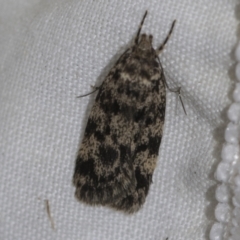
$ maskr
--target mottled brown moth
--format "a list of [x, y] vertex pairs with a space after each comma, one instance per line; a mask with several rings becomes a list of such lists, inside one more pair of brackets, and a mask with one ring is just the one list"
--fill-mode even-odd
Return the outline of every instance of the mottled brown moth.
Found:
[[126, 50], [113, 67], [99, 88], [97, 96], [89, 117], [83, 139], [78, 153], [73, 181], [76, 188], [75, 194], [78, 199], [90, 205], [105, 205], [130, 213], [138, 211], [145, 201], [152, 180], [152, 176], [155, 168], [162, 136], [166, 104], [166, 89], [167, 85], [164, 74], [158, 55], [162, 51], [170, 36], [173, 30], [176, 21], [174, 21], [166, 38], [159, 48], [155, 50], [152, 45], [153, 35], [140, 34], [141, 29], [147, 14], [146, 10], [136, 36], [134, 45], [130, 48]]

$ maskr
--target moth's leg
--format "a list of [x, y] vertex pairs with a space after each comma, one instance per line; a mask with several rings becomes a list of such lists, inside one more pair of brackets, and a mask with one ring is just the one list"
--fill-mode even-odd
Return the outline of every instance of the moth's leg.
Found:
[[141, 22], [135, 39], [135, 44], [138, 44], [139, 37], [141, 30], [142, 27], [145, 19], [146, 17], [148, 12], [146, 11]]
[[[175, 89], [170, 89], [167, 85], [168, 90], [171, 92], [173, 92], [177, 94], [181, 103], [183, 110], [185, 114], [186, 116], [187, 114], [186, 109], [185, 109], [183, 101], [181, 95], [181, 87], [179, 87]], [[166, 84], [166, 81], [165, 82]]]
[[187, 115], [186, 110], [184, 106], [184, 105], [181, 95], [181, 87], [175, 88], [176, 89], [171, 89], [168, 85], [166, 80], [165, 77], [162, 66], [161, 65], [159, 57], [157, 57], [158, 61], [159, 61], [159, 65], [162, 71], [162, 78], [161, 78], [164, 84], [169, 91], [172, 92], [176, 93], [178, 96], [180, 101], [185, 114]]
[[92, 94], [98, 90], [99, 90], [101, 86], [100, 87], [96, 87], [91, 85], [91, 86], [94, 90], [92, 92], [82, 95], [75, 97], [78, 98], [79, 98], [87, 96]]
[[171, 27], [169, 32], [167, 36], [163, 42], [160, 46], [156, 51], [156, 54], [159, 55], [162, 50], [163, 50], [171, 35], [173, 31], [174, 25], [175, 27], [176, 20], [174, 20]]
[[160, 60], [158, 56], [162, 50], [163, 50], [169, 39], [173, 31], [176, 21], [177, 20], [174, 20], [167, 36], [163, 42], [157, 50], [156, 49], [157, 58], [159, 62], [160, 67], [162, 71], [162, 79], [167, 89], [171, 92], [177, 93], [182, 106], [185, 114], [187, 115], [183, 102], [181, 95], [181, 87], [179, 87], [175, 89], [170, 89], [167, 83], [164, 75], [163, 68], [162, 68]]

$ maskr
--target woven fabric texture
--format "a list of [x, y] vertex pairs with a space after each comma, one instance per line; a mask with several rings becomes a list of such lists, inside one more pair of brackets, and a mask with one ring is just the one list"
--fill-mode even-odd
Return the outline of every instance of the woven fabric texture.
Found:
[[[0, 167], [0, 239], [8, 240], [19, 239], [50, 240], [54, 239], [117, 240], [121, 239], [168, 240], [196, 240], [207, 239], [212, 225], [215, 221], [214, 210], [216, 205], [215, 194], [216, 182], [213, 176], [220, 158], [222, 144], [224, 140], [223, 131], [226, 126], [226, 110], [230, 103], [229, 94], [231, 88], [233, 59], [231, 55], [237, 40], [236, 0], [210, 1], [206, 0], [192, 1], [188, 0], [176, 1], [142, 0], [124, 1], [77, 1], [38, 1], [22, 0], [17, 2], [0, 0]], [[138, 213], [129, 216], [105, 207], [91, 207], [77, 201], [74, 196], [75, 189], [72, 182], [76, 155], [95, 95], [79, 99], [76, 96], [90, 92], [92, 84], [98, 86], [119, 57], [132, 42], [145, 10], [149, 12], [142, 31], [153, 35], [154, 47], [159, 46], [167, 34], [173, 20], [177, 20], [174, 31], [164, 51], [160, 56], [169, 86], [173, 88], [181, 86], [183, 99], [187, 114], [185, 115], [176, 94], [168, 92], [164, 132], [157, 165], [148, 197], [143, 207]], [[44, 202], [48, 199], [55, 228], [52, 230]]]

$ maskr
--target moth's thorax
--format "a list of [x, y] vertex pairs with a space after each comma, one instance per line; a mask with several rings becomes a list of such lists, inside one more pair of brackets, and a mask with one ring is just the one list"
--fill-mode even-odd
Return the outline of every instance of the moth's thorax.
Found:
[[[121, 75], [122, 79], [131, 83], [138, 82], [140, 88], [144, 85], [143, 89], [149, 92], [149, 88], [151, 89], [155, 88], [156, 81], [157, 83], [161, 77], [161, 69], [159, 63], [157, 59], [157, 55], [155, 50], [152, 46], [152, 42], [153, 38], [151, 35], [142, 34], [138, 43], [135, 44], [130, 55], [128, 53], [126, 54], [127, 62], [123, 61], [125, 66], [121, 68]], [[139, 92], [143, 90], [139, 89]]]

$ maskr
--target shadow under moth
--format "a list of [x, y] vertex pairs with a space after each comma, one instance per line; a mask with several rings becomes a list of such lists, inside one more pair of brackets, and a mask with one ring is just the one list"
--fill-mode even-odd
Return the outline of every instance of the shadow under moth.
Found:
[[[146, 10], [136, 36], [134, 45], [123, 53], [109, 73], [99, 88], [97, 88], [98, 92], [88, 120], [84, 136], [77, 156], [74, 176], [73, 181], [76, 188], [75, 194], [78, 199], [90, 205], [102, 205], [111, 207], [129, 213], [133, 213], [139, 210], [144, 203], [152, 180], [152, 176], [155, 168], [162, 136], [165, 113], [166, 101], [166, 88], [168, 86], [165, 80], [164, 73], [158, 55], [162, 51], [170, 36], [173, 30], [175, 22], [173, 22], [170, 30], [166, 38], [159, 48], [154, 49], [152, 45], [153, 35], [140, 34], [142, 26], [147, 14]], [[175, 92], [181, 92], [179, 87]]]

